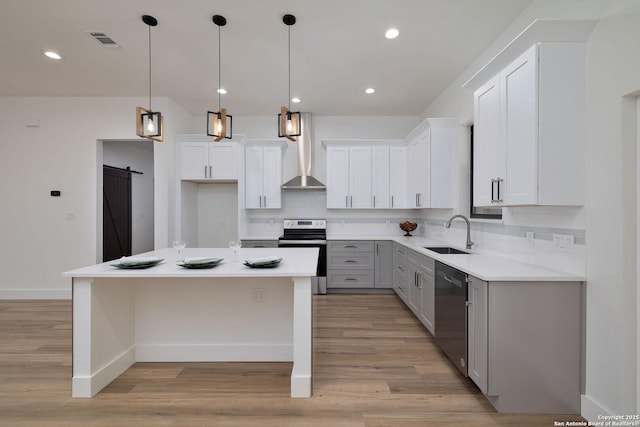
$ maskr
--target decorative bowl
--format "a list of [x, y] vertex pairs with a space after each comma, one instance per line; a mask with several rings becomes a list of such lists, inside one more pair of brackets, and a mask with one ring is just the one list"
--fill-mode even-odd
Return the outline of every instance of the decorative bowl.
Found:
[[409, 221], [406, 221], [402, 223], [399, 223], [400, 229], [406, 232], [403, 236], [412, 236], [410, 231], [414, 231], [417, 227], [417, 223]]

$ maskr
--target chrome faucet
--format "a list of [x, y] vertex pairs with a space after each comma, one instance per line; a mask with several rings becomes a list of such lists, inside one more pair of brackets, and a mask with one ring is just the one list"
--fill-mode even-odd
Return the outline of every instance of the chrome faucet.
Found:
[[454, 219], [459, 218], [463, 219], [466, 223], [467, 227], [466, 249], [471, 249], [471, 248], [474, 243], [470, 239], [470, 223], [469, 219], [465, 216], [460, 214], [456, 214], [449, 219], [445, 226], [446, 228], [450, 228], [451, 224]]

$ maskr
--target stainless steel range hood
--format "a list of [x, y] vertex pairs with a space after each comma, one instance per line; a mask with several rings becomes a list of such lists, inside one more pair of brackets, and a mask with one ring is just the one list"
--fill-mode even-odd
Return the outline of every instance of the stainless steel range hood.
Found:
[[298, 175], [281, 186], [283, 190], [326, 190], [326, 186], [311, 175], [312, 163], [312, 140], [311, 117], [311, 113], [301, 113], [301, 134], [296, 142], [298, 149]]

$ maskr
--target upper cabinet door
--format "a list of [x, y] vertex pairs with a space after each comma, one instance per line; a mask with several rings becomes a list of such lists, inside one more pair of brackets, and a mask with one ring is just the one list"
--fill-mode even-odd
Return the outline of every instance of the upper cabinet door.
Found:
[[211, 167], [211, 174], [208, 178], [223, 180], [238, 180], [238, 151], [236, 143], [231, 143], [215, 142], [209, 144], [209, 164]]
[[201, 180], [209, 178], [208, 146], [209, 142], [185, 142], [180, 144], [179, 152], [180, 156], [180, 178], [183, 180]]
[[513, 205], [529, 205], [537, 203], [538, 164], [538, 105], [537, 50], [535, 45], [501, 72], [502, 110], [504, 138], [506, 146], [506, 175], [504, 185], [504, 202]]
[[262, 167], [263, 173], [263, 208], [281, 208], [281, 199], [282, 171], [281, 148], [279, 147], [263, 147], [263, 163]]
[[390, 208], [390, 150], [389, 146], [376, 146], [372, 148], [372, 174], [371, 178], [372, 184], [372, 200], [373, 208]]
[[349, 147], [343, 146], [329, 146], [327, 150], [327, 208], [349, 208]]
[[430, 206], [430, 178], [431, 160], [430, 151], [431, 129], [426, 129], [423, 133], [418, 136], [414, 144], [409, 147], [409, 191], [407, 204], [409, 208], [425, 208]]
[[504, 179], [504, 142], [501, 135], [500, 80], [499, 76], [496, 76], [475, 92], [474, 101], [474, 124], [473, 181], [474, 185], [473, 192], [473, 206], [494, 206], [498, 196], [498, 184], [495, 180]]
[[263, 151], [262, 147], [252, 146], [247, 146], [245, 150], [245, 207], [249, 209], [254, 208], [261, 208], [263, 203], [262, 199], [263, 193]]
[[349, 172], [349, 208], [372, 208], [372, 166], [371, 147], [367, 146], [363, 147], [350, 147]]
[[431, 129], [431, 137], [430, 152], [431, 156], [430, 171], [430, 202], [429, 207], [434, 208], [453, 208], [453, 171], [454, 167], [453, 158], [453, 150], [458, 134], [458, 129], [449, 127], [445, 128], [435, 127]]
[[392, 146], [389, 153], [390, 159], [390, 175], [389, 179], [390, 191], [390, 208], [406, 208], [407, 192], [407, 146]]

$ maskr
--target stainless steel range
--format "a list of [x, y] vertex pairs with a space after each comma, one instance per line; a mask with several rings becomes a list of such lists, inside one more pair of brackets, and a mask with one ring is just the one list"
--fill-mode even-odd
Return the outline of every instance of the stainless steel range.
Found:
[[326, 237], [326, 220], [322, 219], [284, 219], [284, 234], [279, 238], [278, 247], [315, 247], [319, 248], [319, 255], [316, 276], [312, 281], [314, 289], [314, 293], [326, 294], [326, 248], [327, 244]]

